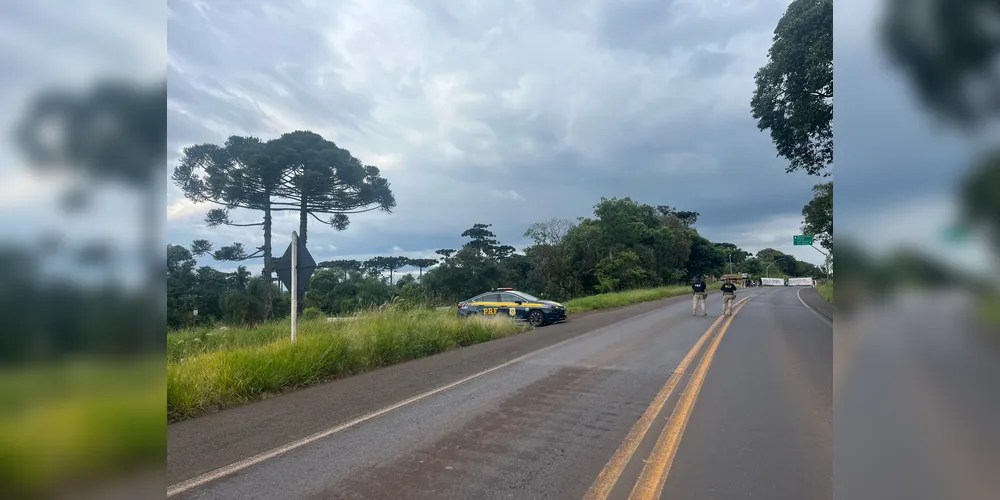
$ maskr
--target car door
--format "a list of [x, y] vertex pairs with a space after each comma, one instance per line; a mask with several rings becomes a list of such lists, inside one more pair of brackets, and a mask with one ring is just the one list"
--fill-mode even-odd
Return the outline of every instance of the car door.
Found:
[[487, 316], [494, 316], [500, 313], [499, 294], [494, 292], [480, 295], [477, 302], [480, 314]]
[[468, 300], [465, 304], [464, 308], [471, 314], [484, 314], [484, 310], [485, 304], [492, 300], [489, 294], [482, 294], [480, 295]]
[[517, 295], [509, 293], [500, 293], [500, 302], [501, 314], [505, 314], [511, 317], [517, 318], [525, 316], [525, 307], [522, 306], [524, 299]]

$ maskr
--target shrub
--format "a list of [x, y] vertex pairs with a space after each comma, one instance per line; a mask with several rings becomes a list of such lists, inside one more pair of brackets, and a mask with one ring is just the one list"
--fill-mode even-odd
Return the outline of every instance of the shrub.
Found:
[[314, 307], [309, 307], [304, 309], [301, 315], [301, 319], [305, 321], [317, 320], [326, 318], [326, 314], [318, 308]]

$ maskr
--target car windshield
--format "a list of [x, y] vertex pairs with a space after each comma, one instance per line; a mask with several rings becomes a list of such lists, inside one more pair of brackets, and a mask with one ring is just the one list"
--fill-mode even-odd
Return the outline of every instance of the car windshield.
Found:
[[542, 300], [529, 294], [524, 292], [516, 292], [516, 294], [524, 298], [528, 301], [533, 302], [537, 302]]

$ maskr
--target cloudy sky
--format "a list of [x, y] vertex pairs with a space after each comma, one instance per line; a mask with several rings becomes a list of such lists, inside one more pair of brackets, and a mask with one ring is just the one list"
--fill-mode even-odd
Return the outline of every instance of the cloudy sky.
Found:
[[[788, 2], [784, 0], [583, 1], [568, 10], [565, 2], [375, 1], [168, 1], [90, 0], [70, 3], [42, 0], [0, 6], [0, 65], [7, 75], [0, 84], [1, 115], [0, 182], [1, 238], [22, 241], [52, 229], [76, 238], [135, 239], [135, 195], [112, 187], [91, 211], [68, 218], [54, 208], [61, 183], [32, 173], [8, 135], [29, 97], [46, 88], [83, 89], [97, 76], [115, 76], [143, 82], [169, 77], [169, 143], [164, 180], [186, 144], [222, 141], [230, 134], [254, 134], [266, 139], [297, 128], [315, 130], [380, 168], [392, 183], [400, 206], [394, 213], [357, 216], [347, 232], [311, 230], [310, 247], [317, 258], [398, 253], [413, 256], [461, 244], [460, 232], [476, 222], [492, 223], [502, 242], [518, 245], [525, 227], [538, 220], [587, 216], [601, 196], [629, 196], [646, 203], [671, 205], [700, 212], [699, 231], [715, 241], [729, 241], [754, 251], [771, 246], [817, 263], [818, 252], [790, 246], [816, 178], [785, 174], [766, 133], [757, 131], [748, 109], [754, 71], [764, 62], [774, 25]], [[836, 219], [838, 238], [850, 235], [873, 249], [902, 244], [918, 246], [965, 263], [985, 261], [985, 253], [974, 245], [944, 248], [935, 241], [940, 228], [953, 217], [952, 183], [962, 175], [972, 149], [926, 117], [899, 76], [880, 57], [873, 30], [881, 1], [837, 0], [835, 16], [835, 128], [837, 163]], [[167, 241], [184, 244], [203, 237], [218, 243], [260, 241], [255, 230], [207, 230], [201, 225], [205, 207], [192, 206], [170, 185], [165, 209]], [[293, 220], [279, 221], [279, 240], [295, 228]]]
[[[460, 232], [478, 222], [491, 223], [500, 241], [517, 246], [527, 243], [521, 235], [532, 222], [589, 215], [601, 196], [629, 196], [644, 203], [669, 205], [700, 212], [699, 232], [715, 241], [730, 241], [752, 252], [772, 246], [811, 262], [823, 262], [818, 251], [790, 245], [817, 177], [785, 174], [766, 133], [758, 132], [748, 110], [755, 72], [764, 63], [774, 26], [788, 4], [786, 0], [730, 1], [678, 0], [674, 2], [603, 0], [576, 2], [572, 10], [560, 1], [370, 0], [328, 2], [301, 0], [220, 2], [169, 1], [168, 72], [170, 164], [174, 165], [182, 147], [196, 142], [223, 142], [230, 133], [270, 138], [299, 128], [315, 131], [381, 169], [393, 186], [399, 204], [394, 213], [356, 216], [346, 232], [312, 228], [308, 245], [317, 260], [342, 256], [362, 259], [375, 254], [430, 255], [435, 249], [461, 246]], [[168, 196], [168, 240], [177, 244], [204, 237], [218, 244], [260, 241], [257, 228], [207, 229], [201, 224], [206, 207], [192, 205], [172, 186]], [[297, 223], [291, 213], [276, 228], [281, 247]]]

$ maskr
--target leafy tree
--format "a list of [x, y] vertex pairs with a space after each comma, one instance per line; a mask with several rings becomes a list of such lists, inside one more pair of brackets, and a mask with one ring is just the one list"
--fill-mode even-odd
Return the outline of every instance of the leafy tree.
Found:
[[752, 276], [760, 276], [764, 274], [764, 266], [761, 260], [755, 257], [749, 257], [741, 263], [740, 270], [742, 273], [746, 273]]
[[409, 259], [409, 265], [413, 266], [418, 268], [418, 279], [421, 279], [423, 276], [423, 270], [433, 266], [440, 262], [436, 259], [423, 258], [419, 259]]
[[[160, 242], [163, 219], [161, 164], [166, 155], [166, 81], [144, 87], [123, 82], [100, 81], [83, 93], [55, 90], [42, 93], [28, 105], [27, 111], [15, 126], [15, 141], [34, 169], [41, 171], [67, 171], [80, 180], [68, 193], [71, 200], [84, 203], [95, 185], [122, 186], [138, 195], [140, 248], [145, 261], [145, 286], [139, 304], [131, 304], [143, 310], [137, 315], [145, 319], [141, 324], [131, 325], [133, 340], [138, 340], [143, 349], [157, 349], [161, 344], [165, 314], [163, 298], [156, 285], [163, 280], [163, 248]], [[64, 206], [65, 210], [77, 210], [72, 203]], [[128, 345], [138, 345], [129, 340]]]
[[[990, 0], [905, 2], [897, 0], [890, 0], [886, 7], [882, 30], [883, 44], [890, 58], [908, 78], [921, 100], [935, 116], [966, 131], [994, 122], [1000, 115], [1000, 76], [995, 69], [999, 51], [995, 30], [987, 28], [997, 20], [996, 3]], [[959, 187], [963, 215], [972, 222], [986, 228], [994, 244], [994, 250], [1000, 253], [1000, 213], [996, 186], [1000, 175], [1000, 150], [992, 149], [978, 158]]]
[[382, 278], [382, 273], [388, 269], [388, 263], [385, 256], [376, 256], [362, 263], [362, 268], [367, 276], [371, 278]]
[[683, 211], [667, 205], [661, 205], [656, 207], [657, 211], [662, 215], [676, 218], [679, 221], [686, 227], [694, 227], [700, 214], [694, 211]]
[[[299, 215], [299, 238], [302, 245], [307, 243], [309, 218], [339, 230], [346, 229], [349, 223], [349, 215], [378, 210], [389, 212], [397, 205], [387, 180], [381, 177], [378, 167], [365, 165], [347, 151], [316, 133], [308, 131], [295, 131], [268, 142], [267, 153], [273, 156], [271, 160], [285, 169], [286, 174], [281, 185], [281, 197], [290, 201], [279, 210], [296, 210]], [[321, 215], [329, 216], [325, 221]]]
[[170, 244], [167, 248], [167, 322], [172, 326], [179, 326], [194, 323], [193, 311], [196, 307], [197, 297], [193, 292], [195, 288], [196, 278], [194, 273], [197, 263], [190, 251], [182, 246]]
[[393, 285], [393, 276], [395, 272], [411, 264], [409, 258], [401, 256], [391, 256], [384, 259], [384, 263], [385, 269], [389, 271], [390, 275], [390, 285]]
[[735, 266], [742, 264], [746, 259], [752, 256], [752, 254], [743, 250], [736, 245], [731, 243], [724, 242], [722, 243], [714, 243], [713, 245], [719, 253], [725, 256], [727, 266], [730, 258]]
[[406, 274], [396, 281], [395, 286], [401, 289], [409, 285], [414, 284], [417, 282], [416, 278], [411, 275], [413, 274]]
[[197, 239], [192, 242], [190, 249], [191, 253], [196, 256], [201, 256], [210, 254], [213, 250], [213, 245], [210, 241], [203, 239]]
[[442, 259], [447, 259], [451, 257], [458, 250], [452, 249], [439, 249], [435, 251], [435, 253], [442, 256]]
[[339, 316], [351, 313], [364, 308], [380, 305], [390, 300], [394, 293], [390, 286], [378, 278], [372, 278], [358, 273], [346, 274], [340, 269], [322, 268], [316, 271], [311, 278], [305, 298], [308, 307], [315, 307], [332, 316]]
[[962, 212], [966, 219], [975, 224], [980, 224], [986, 227], [995, 248], [1000, 249], [1000, 150], [994, 150], [987, 154], [977, 162], [960, 185], [961, 203]]
[[[255, 137], [234, 136], [229, 137], [223, 146], [212, 144], [198, 144], [184, 149], [182, 158], [172, 174], [173, 181], [183, 192], [186, 198], [199, 203], [209, 203], [222, 206], [208, 211], [205, 221], [210, 228], [223, 225], [242, 227], [261, 227], [263, 232], [263, 245], [249, 255], [240, 243], [218, 249], [212, 256], [217, 260], [241, 261], [262, 256], [264, 262], [262, 274], [269, 284], [273, 278], [273, 261], [272, 236], [273, 216], [287, 171], [285, 166], [275, 162], [267, 150], [267, 144]], [[262, 220], [258, 222], [242, 223], [231, 221], [230, 214], [233, 209], [243, 209], [262, 212]], [[272, 302], [266, 299], [263, 304], [266, 309]], [[266, 310], [265, 317], [271, 312]]]
[[323, 268], [336, 270], [346, 277], [363, 274], [365, 267], [364, 263], [357, 260], [349, 259], [342, 259], [340, 260], [324, 261], [317, 264], [317, 268], [323, 269]]
[[760, 130], [768, 130], [779, 155], [789, 161], [786, 173], [803, 170], [810, 175], [830, 176], [828, 167], [833, 161], [832, 115], [833, 111], [833, 0], [794, 0], [788, 7], [774, 31], [773, 43], [768, 53], [768, 61], [755, 75], [756, 88], [751, 99], [751, 110]]
[[723, 269], [727, 262], [726, 255], [715, 245], [707, 239], [699, 235], [695, 235], [692, 240], [690, 255], [687, 265], [687, 272], [688, 276], [706, 275], [718, 275]]
[[905, 0], [887, 0], [881, 31], [883, 45], [891, 61], [905, 73], [923, 103], [939, 117], [964, 128], [974, 126], [996, 117], [1000, 109], [1000, 75], [993, 71], [998, 51], [995, 32], [986, 28], [984, 24], [997, 19], [996, 3], [992, 0], [929, 0], [921, 2], [912, 2]]
[[775, 263], [769, 268], [778, 270], [786, 275], [794, 276], [796, 269], [796, 260], [793, 256], [785, 254], [778, 250], [771, 248], [766, 248], [761, 250], [757, 253], [757, 257], [761, 262], [766, 272], [769, 265]]
[[568, 274], [568, 259], [566, 251], [566, 245], [562, 244], [566, 235], [575, 228], [575, 224], [571, 221], [563, 219], [552, 219], [548, 221], [534, 223], [525, 231], [524, 236], [533, 240], [535, 244], [525, 250], [525, 255], [528, 260], [527, 264], [530, 268], [522, 272], [521, 280], [525, 282], [533, 282], [540, 292], [549, 296], [561, 298], [567, 296], [572, 287]]
[[805, 234], [814, 235], [819, 244], [827, 250], [832, 252], [833, 248], [833, 181], [815, 185], [813, 189], [814, 195], [813, 199], [803, 208], [802, 213], [804, 219], [802, 230]]
[[532, 239], [536, 245], [557, 245], [574, 226], [573, 222], [565, 219], [551, 219], [544, 222], [537, 222], [531, 225], [525, 232], [523, 236]]
[[611, 292], [626, 289], [633, 289], [651, 285], [657, 281], [650, 271], [643, 267], [640, 257], [630, 249], [626, 249], [612, 256], [606, 257], [598, 264], [596, 271], [600, 292]]

